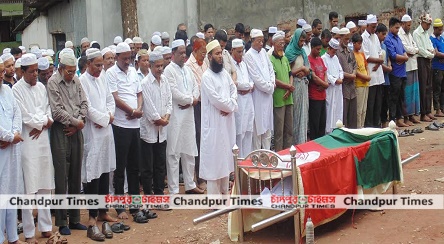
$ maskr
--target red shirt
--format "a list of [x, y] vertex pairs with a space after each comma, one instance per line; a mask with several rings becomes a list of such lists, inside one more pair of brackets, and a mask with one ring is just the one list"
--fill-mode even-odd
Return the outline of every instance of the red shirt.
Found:
[[[311, 68], [316, 76], [317, 76], [323, 80], [326, 74], [327, 69], [321, 57], [319, 55], [317, 58], [313, 58], [310, 54], [308, 58]], [[318, 85], [311, 81], [309, 83], [309, 99], [314, 100], [326, 100], [326, 92], [324, 88], [321, 92], [318, 89]]]

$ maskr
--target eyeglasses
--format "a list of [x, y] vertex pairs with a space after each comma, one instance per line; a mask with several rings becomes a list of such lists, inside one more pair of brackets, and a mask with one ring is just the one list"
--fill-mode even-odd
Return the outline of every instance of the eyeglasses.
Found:
[[74, 75], [75, 73], [75, 71], [69, 71], [65, 69], [65, 73], [68, 75]]

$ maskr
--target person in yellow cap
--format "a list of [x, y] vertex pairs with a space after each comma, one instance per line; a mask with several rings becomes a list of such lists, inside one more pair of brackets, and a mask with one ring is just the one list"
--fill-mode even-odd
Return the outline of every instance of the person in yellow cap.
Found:
[[444, 39], [441, 35], [443, 32], [443, 23], [441, 19], [438, 18], [434, 20], [433, 27], [433, 33], [430, 37], [431, 41], [436, 53], [432, 61], [432, 70], [433, 70], [432, 74], [433, 84], [432, 83], [433, 91], [433, 106], [436, 112], [434, 117], [444, 117], [444, 112], [443, 114], [444, 106], [444, 62], [443, 64], [444, 58]]

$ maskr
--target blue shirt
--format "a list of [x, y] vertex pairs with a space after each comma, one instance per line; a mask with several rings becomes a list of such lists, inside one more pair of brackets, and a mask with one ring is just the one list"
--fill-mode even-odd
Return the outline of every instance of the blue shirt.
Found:
[[[385, 46], [384, 42], [381, 42], [381, 49], [383, 49], [384, 50], [386, 54], [384, 58], [384, 65], [388, 65], [388, 57], [386, 45]], [[385, 72], [383, 73], [384, 75], [384, 83], [381, 85], [390, 85], [389, 77], [389, 73]]]
[[405, 62], [399, 65], [396, 61], [396, 55], [404, 55], [405, 51], [404, 47], [401, 40], [398, 35], [394, 35], [393, 33], [389, 32], [384, 41], [385, 46], [386, 44], [387, 51], [387, 55], [390, 59], [391, 60], [392, 68], [391, 74], [394, 76], [399, 77], [406, 77], [406, 66]]
[[[442, 36], [436, 37], [432, 34], [430, 37], [430, 39], [434, 48], [435, 48], [439, 51], [438, 52], [444, 53], [444, 39]], [[440, 62], [440, 59], [435, 56], [436, 57], [432, 59], [432, 69], [444, 70], [444, 63]]]

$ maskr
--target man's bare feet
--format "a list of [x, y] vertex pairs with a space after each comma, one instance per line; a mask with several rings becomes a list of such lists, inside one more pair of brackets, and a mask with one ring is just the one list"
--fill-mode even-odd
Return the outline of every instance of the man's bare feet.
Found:
[[27, 244], [36, 244], [39, 242], [34, 238], [36, 237], [31, 237], [33, 238], [26, 238], [25, 241]]
[[19, 240], [12, 242], [8, 242], [8, 244], [26, 244], [26, 242], [23, 242]]
[[53, 232], [51, 231], [47, 231], [45, 232], [41, 232], [41, 236], [44, 238], [48, 238], [53, 235]]
[[128, 219], [129, 218], [126, 212], [123, 212], [119, 214], [118, 217], [120, 219]]
[[[98, 218], [96, 218], [100, 221], [113, 222], [117, 222], [118, 220], [114, 218], [113, 218], [106, 213], [104, 214], [99, 214]], [[120, 216], [119, 217], [120, 219]]]

